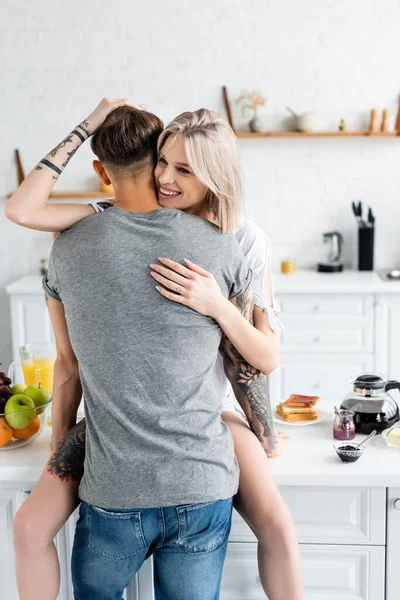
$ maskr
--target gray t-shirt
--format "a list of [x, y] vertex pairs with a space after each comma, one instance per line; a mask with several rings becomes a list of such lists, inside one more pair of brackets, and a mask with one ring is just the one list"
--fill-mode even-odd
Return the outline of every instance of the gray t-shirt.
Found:
[[215, 320], [162, 297], [155, 288], [149, 265], [163, 255], [181, 263], [187, 258], [213, 273], [225, 297], [233, 297], [249, 287], [251, 275], [234, 235], [220, 233], [216, 227], [205, 220], [174, 209], [158, 209], [149, 213], [135, 213], [113, 207], [103, 213], [86, 218], [58, 236], [54, 243], [43, 288], [49, 295], [63, 302], [71, 342], [78, 360], [87, 420], [86, 451], [83, 477], [79, 491], [81, 500], [105, 508], [142, 508], [205, 502], [231, 497], [238, 489], [238, 469], [230, 433], [220, 417], [221, 403], [215, 367], [222, 332]]

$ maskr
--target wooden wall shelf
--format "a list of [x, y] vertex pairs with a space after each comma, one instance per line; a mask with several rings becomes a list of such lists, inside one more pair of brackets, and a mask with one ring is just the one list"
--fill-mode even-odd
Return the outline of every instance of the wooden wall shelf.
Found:
[[[64, 191], [66, 192], [58, 191], [52, 192], [48, 198], [58, 199], [87, 198], [95, 199], [108, 198], [113, 197], [112, 194], [100, 191], [95, 190], [91, 191], [85, 190], [87, 191]], [[10, 198], [13, 193], [14, 192], [7, 194], [7, 198]]]
[[337, 131], [333, 132], [326, 131], [322, 132], [308, 132], [286, 131], [276, 131], [255, 133], [247, 131], [236, 131], [236, 136], [240, 138], [258, 138], [275, 137], [280, 138], [303, 137], [399, 137], [399, 133], [395, 132], [384, 132], [372, 133], [368, 131], [362, 132], [346, 132], [348, 131], [341, 132]]

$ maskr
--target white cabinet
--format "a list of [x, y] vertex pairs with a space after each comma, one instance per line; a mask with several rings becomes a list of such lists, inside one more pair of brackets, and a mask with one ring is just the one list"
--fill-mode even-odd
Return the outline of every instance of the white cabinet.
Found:
[[[337, 546], [333, 545], [301, 545], [301, 550], [304, 586], [304, 600], [383, 600], [385, 592], [385, 549], [381, 547]], [[229, 545], [222, 581], [221, 592], [221, 600], [264, 600], [265, 596], [260, 585], [257, 566], [257, 548], [255, 544], [233, 543]]]
[[12, 523], [13, 517], [17, 509], [16, 504], [17, 498], [17, 494], [16, 490], [0, 489], [0, 576], [2, 597], [8, 600], [18, 600], [15, 578], [14, 574], [15, 568], [13, 546], [13, 540]]
[[376, 346], [375, 303], [373, 294], [293, 294], [280, 295], [278, 301], [282, 310], [282, 317], [285, 328], [280, 337], [281, 357], [280, 366], [269, 378], [270, 393], [273, 405], [284, 400], [292, 393], [311, 395], [317, 395], [326, 400], [339, 403], [349, 391], [349, 381], [352, 376], [375, 369]]
[[400, 379], [400, 341], [399, 337], [400, 327], [400, 296], [394, 295], [378, 295], [376, 303], [376, 366], [377, 370], [392, 379]]
[[[293, 516], [302, 557], [304, 584], [304, 600], [384, 600], [385, 596], [386, 493], [386, 489], [345, 487], [332, 488], [316, 487], [281, 487], [281, 492]], [[265, 598], [259, 580], [257, 564], [257, 543], [253, 534], [237, 513], [234, 513], [229, 546], [222, 580], [221, 600], [255, 600]], [[393, 578], [396, 569], [393, 562]]]
[[[339, 544], [362, 545], [385, 545], [386, 519], [386, 488], [346, 487], [317, 487], [284, 486], [279, 489], [293, 518], [299, 543], [304, 544]], [[234, 510], [230, 538], [231, 542], [256, 542], [256, 538], [248, 526]]]
[[317, 354], [305, 353], [287, 353], [282, 350], [280, 366], [269, 376], [269, 386], [272, 405], [287, 399], [293, 393], [321, 396], [324, 400], [334, 401], [340, 403], [349, 390], [349, 381], [351, 376], [370, 371], [374, 369], [374, 355], [366, 354], [352, 355], [346, 354], [326, 354], [322, 352]]
[[387, 571], [386, 576], [387, 588], [387, 593], [386, 600], [398, 600], [400, 595], [400, 488], [392, 488], [388, 490], [387, 501]]

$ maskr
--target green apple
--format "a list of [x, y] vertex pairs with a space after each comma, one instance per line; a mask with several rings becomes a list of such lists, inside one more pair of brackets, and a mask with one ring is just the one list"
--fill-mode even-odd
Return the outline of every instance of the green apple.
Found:
[[26, 385], [21, 383], [10, 386], [10, 388], [12, 395], [21, 394], [23, 393], [26, 387]]
[[38, 415], [43, 413], [45, 409], [43, 408], [38, 408], [46, 404], [51, 398], [51, 393], [47, 389], [43, 388], [39, 385], [40, 386], [32, 385], [28, 385], [24, 390], [23, 394], [28, 396], [33, 399], [34, 403], [37, 408], [37, 414]]
[[36, 416], [35, 403], [32, 398], [23, 394], [17, 394], [10, 397], [4, 408], [5, 416], [7, 423], [14, 429], [23, 429], [32, 423]]

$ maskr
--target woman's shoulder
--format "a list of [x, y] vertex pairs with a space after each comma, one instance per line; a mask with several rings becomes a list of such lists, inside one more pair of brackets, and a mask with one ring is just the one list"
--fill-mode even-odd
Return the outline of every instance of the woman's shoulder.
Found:
[[268, 259], [270, 252], [271, 243], [269, 238], [263, 229], [256, 223], [248, 218], [242, 217], [239, 228], [235, 232], [235, 236], [242, 248], [242, 250], [248, 261], [252, 261], [261, 262], [265, 264]]

